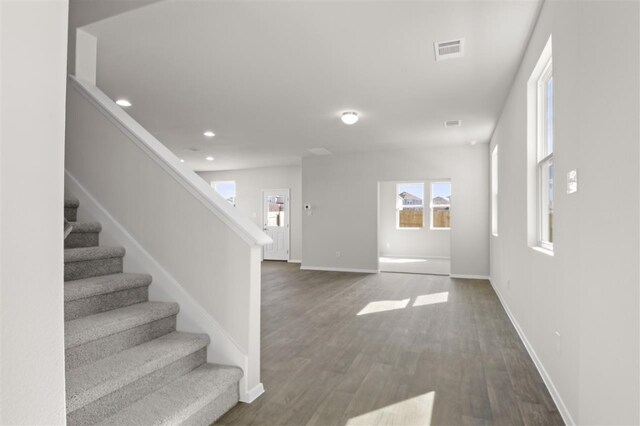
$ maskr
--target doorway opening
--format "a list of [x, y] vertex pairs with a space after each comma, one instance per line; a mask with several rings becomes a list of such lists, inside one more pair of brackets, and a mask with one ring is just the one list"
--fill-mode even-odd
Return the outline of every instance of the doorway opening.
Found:
[[452, 187], [450, 179], [417, 179], [411, 180], [378, 182], [378, 240], [379, 268], [381, 272], [393, 272], [444, 275], [450, 275], [450, 233], [452, 220], [451, 213]]
[[263, 212], [263, 228], [265, 232], [274, 242], [263, 247], [263, 260], [289, 260], [289, 247], [290, 243], [289, 230], [290, 189], [275, 189], [271, 190], [262, 190]]

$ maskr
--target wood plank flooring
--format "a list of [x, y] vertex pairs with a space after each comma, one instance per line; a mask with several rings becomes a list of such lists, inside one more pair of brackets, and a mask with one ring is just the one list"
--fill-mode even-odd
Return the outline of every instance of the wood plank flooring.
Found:
[[447, 277], [406, 274], [358, 274], [299, 270], [299, 265], [277, 262], [263, 262], [262, 273], [262, 379], [266, 392], [251, 404], [240, 403], [216, 423], [223, 425], [458, 425], [559, 425], [564, 423], [542, 380], [489, 283], [482, 280], [458, 280]]

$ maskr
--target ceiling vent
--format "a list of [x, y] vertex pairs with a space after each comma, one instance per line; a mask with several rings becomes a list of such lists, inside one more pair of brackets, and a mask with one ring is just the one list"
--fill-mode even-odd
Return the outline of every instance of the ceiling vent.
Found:
[[444, 122], [444, 127], [448, 128], [453, 127], [460, 127], [461, 125], [461, 120], [448, 120]]
[[464, 56], [464, 38], [461, 39], [442, 42], [438, 42], [434, 43], [435, 55], [436, 61], [440, 61], [448, 59], [459, 58]]

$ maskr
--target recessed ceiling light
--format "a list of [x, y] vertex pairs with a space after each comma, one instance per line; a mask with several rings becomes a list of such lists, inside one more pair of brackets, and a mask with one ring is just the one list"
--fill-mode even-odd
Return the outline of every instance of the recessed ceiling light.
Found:
[[358, 120], [358, 113], [353, 111], [342, 112], [341, 118], [342, 122], [348, 125], [350, 125], [355, 124]]
[[476, 146], [477, 142], [476, 140], [472, 140], [471, 142], [470, 140], [470, 145], [474, 146], [475, 144]]
[[215, 136], [215, 133], [212, 131], [208, 130], [204, 132], [204, 136], [211, 138]]
[[183, 163], [186, 161], [184, 159], [180, 159], [180, 162]]
[[213, 161], [214, 159], [215, 158], [211, 156], [207, 156], [206, 159], [208, 161]]
[[461, 125], [461, 120], [448, 120], [444, 122], [444, 127], [460, 127]]
[[132, 106], [131, 102], [125, 99], [118, 99], [117, 101], [116, 99], [116, 104], [123, 107], [128, 107]]

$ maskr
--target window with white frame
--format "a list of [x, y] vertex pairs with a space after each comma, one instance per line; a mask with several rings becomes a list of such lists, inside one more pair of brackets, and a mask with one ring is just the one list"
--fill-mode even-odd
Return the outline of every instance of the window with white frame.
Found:
[[491, 156], [491, 231], [493, 236], [498, 236], [498, 146], [496, 145], [493, 150]]
[[431, 229], [439, 229], [443, 230], [450, 229], [451, 186], [451, 182], [432, 182], [431, 187], [430, 212], [431, 212]]
[[424, 183], [398, 183], [396, 186], [396, 193], [397, 229], [418, 229], [424, 227]]
[[535, 161], [530, 163], [535, 166], [535, 172], [529, 175], [536, 181], [531, 185], [535, 187], [535, 233], [537, 246], [549, 251], [553, 251], [554, 185], [554, 161], [553, 157], [554, 147], [554, 96], [552, 50], [552, 40], [550, 37], [529, 81], [529, 105], [535, 117], [530, 114], [529, 125], [531, 127], [529, 143], [535, 145], [531, 147], [529, 152], [535, 156]]
[[236, 205], [236, 181], [211, 181], [211, 187], [234, 206]]

